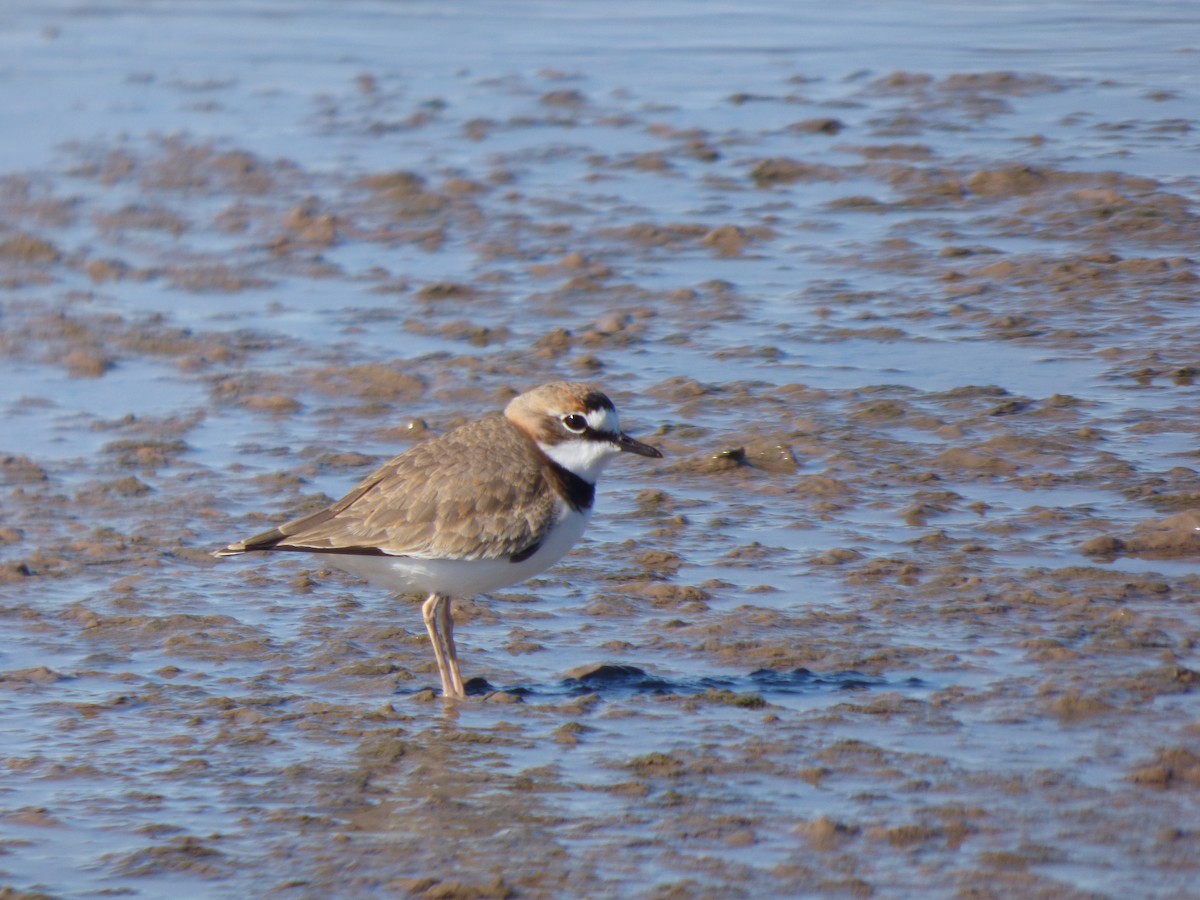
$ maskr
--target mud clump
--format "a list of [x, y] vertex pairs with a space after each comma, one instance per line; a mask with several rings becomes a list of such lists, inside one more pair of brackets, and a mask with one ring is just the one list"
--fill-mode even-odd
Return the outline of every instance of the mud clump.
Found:
[[965, 185], [968, 190], [977, 195], [988, 197], [1016, 196], [1034, 193], [1042, 189], [1048, 183], [1048, 177], [1038, 169], [1026, 166], [1020, 166], [1001, 169], [976, 171], [966, 179]]
[[46, 470], [43, 466], [26, 456], [20, 455], [6, 455], [0, 457], [0, 475], [7, 485], [35, 484], [48, 481], [48, 475]]
[[1134, 769], [1129, 777], [1137, 785], [1163, 790], [1182, 788], [1192, 790], [1200, 789], [1200, 755], [1185, 748], [1176, 747], [1157, 750], [1154, 761]]
[[1200, 557], [1200, 510], [1189, 510], [1161, 519], [1144, 521], [1133, 532], [1124, 536], [1105, 535], [1092, 538], [1080, 545], [1080, 552], [1096, 557], [1113, 557], [1119, 555], [1129, 555], [1149, 559], [1167, 559]]
[[745, 230], [733, 225], [722, 225], [709, 232], [701, 239], [701, 243], [712, 248], [715, 254], [722, 257], [733, 257], [740, 256], [744, 248], [750, 241], [750, 237]]
[[[229, 77], [187, 80], [147, 59], [109, 109], [116, 134], [126, 109], [182, 111], [171, 138], [145, 133], [142, 115], [116, 139], [64, 144], [30, 173], [0, 173], [0, 283], [0, 357], [10, 370], [0, 414], [0, 609], [11, 666], [0, 677], [13, 717], [0, 792], [69, 784], [7, 814], [28, 846], [9, 856], [14, 892], [28, 858], [47, 858], [45, 893], [144, 891], [146, 877], [231, 895], [568, 896], [584, 882], [595, 896], [881, 896], [900, 891], [1058, 896], [1094, 889], [1096, 859], [1113, 894], [1189, 892], [1200, 874], [1196, 721], [1200, 519], [1193, 397], [1200, 358], [1185, 320], [1195, 305], [1197, 212], [1187, 173], [1169, 171], [1194, 141], [1194, 125], [1167, 106], [1108, 122], [1096, 110], [1138, 109], [1135, 66], [1122, 84], [1025, 72], [763, 73], [776, 87], [750, 94], [718, 73], [689, 100], [647, 70], [600, 71], [587, 51], [564, 73], [482, 56], [448, 79], [402, 80], [363, 43], [358, 54], [330, 54], [320, 92], [274, 97], [253, 64], [231, 60]], [[285, 553], [216, 567], [210, 549], [317, 508], [395, 448], [500, 407], [520, 389], [558, 377], [595, 380], [614, 396], [628, 429], [670, 457], [650, 470], [615, 462], [596, 491], [596, 518], [578, 548], [530, 584], [455, 602], [459, 653], [479, 667], [462, 704], [441, 701], [417, 598], [392, 598], [321, 558]], [[12, 49], [58, 56], [87, 29], [67, 28]], [[263, 154], [263, 136], [295, 133], [299, 163]], [[260, 110], [264, 127], [220, 136]], [[103, 856], [88, 835], [98, 828], [118, 851]], [[269, 42], [297, 24], [281, 20], [258, 35]], [[130, 61], [111, 59], [118, 92]], [[729, 97], [715, 112], [694, 96]]]
[[120, 232], [129, 230], [160, 231], [167, 233], [174, 237], [180, 237], [190, 229], [190, 223], [182, 215], [159, 204], [130, 204], [114, 212], [102, 213], [95, 216], [94, 221], [97, 228], [104, 232]]
[[829, 117], [807, 119], [792, 123], [788, 127], [788, 131], [801, 134], [823, 134], [832, 136], [840, 133], [846, 126], [841, 120]]
[[0, 564], [0, 582], [9, 583], [18, 583], [34, 576], [34, 572], [26, 562], [22, 561], [7, 561]]
[[446, 212], [452, 200], [430, 188], [425, 178], [411, 171], [397, 171], [366, 176], [360, 179], [356, 184], [371, 191], [378, 199], [386, 204], [391, 214], [406, 219], [426, 218]]
[[283, 394], [253, 394], [239, 398], [239, 402], [248, 409], [273, 415], [292, 415], [300, 411], [304, 406], [293, 397]]
[[58, 262], [62, 254], [52, 242], [30, 234], [20, 233], [0, 240], [0, 262], [48, 265]]
[[73, 350], [63, 359], [70, 375], [75, 378], [100, 378], [115, 365], [115, 361], [107, 354], [102, 351]]
[[836, 168], [827, 164], [808, 163], [781, 157], [761, 160], [750, 169], [750, 177], [756, 186], [761, 188], [776, 185], [784, 185], [800, 182], [828, 182], [841, 180], [843, 174]]
[[237, 293], [269, 287], [273, 282], [254, 273], [248, 268], [240, 269], [219, 263], [200, 263], [195, 265], [170, 267], [166, 273], [172, 286], [177, 289], [197, 293]]
[[442, 281], [423, 285], [417, 292], [417, 298], [428, 301], [461, 300], [475, 298], [478, 294], [476, 289], [469, 285], [457, 282]]
[[122, 439], [110, 442], [102, 448], [102, 452], [112, 457], [118, 466], [126, 468], [157, 468], [173, 464], [183, 454], [189, 450], [188, 444], [184, 440], [132, 439]]
[[860, 834], [860, 828], [823, 816], [814, 820], [797, 825], [794, 830], [796, 834], [803, 836], [814, 850], [821, 852], [835, 851]]

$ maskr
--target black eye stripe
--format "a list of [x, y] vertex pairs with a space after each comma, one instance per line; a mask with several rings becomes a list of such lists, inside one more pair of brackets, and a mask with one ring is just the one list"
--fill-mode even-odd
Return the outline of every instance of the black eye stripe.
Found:
[[583, 414], [574, 413], [559, 415], [559, 420], [564, 429], [581, 438], [586, 440], [604, 443], [614, 443], [619, 436], [611, 433], [598, 431], [592, 427]]

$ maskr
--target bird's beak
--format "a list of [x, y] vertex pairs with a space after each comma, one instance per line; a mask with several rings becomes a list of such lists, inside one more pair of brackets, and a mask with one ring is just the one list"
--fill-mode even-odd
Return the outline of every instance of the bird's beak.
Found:
[[652, 458], [660, 458], [664, 455], [656, 448], [637, 440], [622, 432], [618, 437], [616, 444], [622, 452], [626, 452]]

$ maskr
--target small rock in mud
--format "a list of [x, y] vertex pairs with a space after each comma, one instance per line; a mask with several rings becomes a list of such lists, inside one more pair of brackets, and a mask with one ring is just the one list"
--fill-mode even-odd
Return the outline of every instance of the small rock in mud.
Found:
[[640, 679], [646, 677], [645, 671], [635, 666], [620, 664], [585, 664], [574, 668], [563, 674], [563, 679], [577, 681], [585, 685], [599, 686], [618, 683], [627, 683], [632, 680]]

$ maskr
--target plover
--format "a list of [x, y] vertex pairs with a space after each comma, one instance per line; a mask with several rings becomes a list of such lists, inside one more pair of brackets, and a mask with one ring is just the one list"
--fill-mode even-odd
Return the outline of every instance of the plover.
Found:
[[581, 537], [592, 513], [596, 481], [609, 461], [622, 452], [657, 458], [662, 452], [623, 433], [614, 404], [605, 394], [588, 384], [555, 381], [515, 397], [500, 415], [485, 417], [417, 445], [382, 465], [339, 501], [326, 508], [215, 551], [215, 557], [286, 551], [319, 554], [329, 562], [394, 592], [427, 594], [422, 610], [446, 698], [462, 699], [465, 695], [453, 637], [452, 600], [515, 585], [543, 571], [563, 557]]

